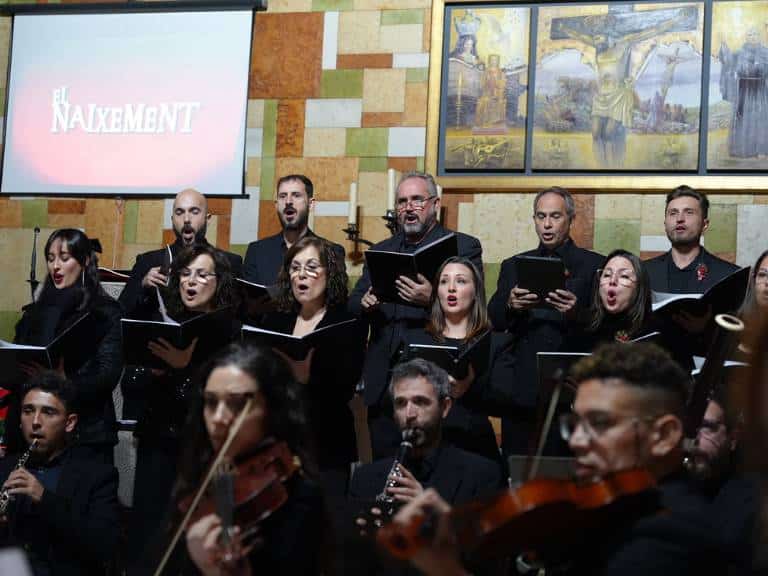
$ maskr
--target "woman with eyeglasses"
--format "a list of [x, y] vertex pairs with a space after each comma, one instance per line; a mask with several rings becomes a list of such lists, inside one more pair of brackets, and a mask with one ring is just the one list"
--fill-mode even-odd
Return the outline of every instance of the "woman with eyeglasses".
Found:
[[[86, 323], [76, 328], [79, 340], [64, 346], [64, 356], [53, 368], [73, 382], [77, 391], [80, 409], [76, 450], [87, 458], [93, 458], [108, 463], [113, 462], [113, 448], [117, 441], [112, 391], [119, 380], [122, 369], [122, 355], [120, 337], [121, 306], [103, 290], [99, 282], [97, 256], [87, 235], [78, 229], [58, 229], [49, 236], [44, 249], [48, 273], [35, 295], [34, 302], [24, 308], [23, 316], [16, 326], [15, 343], [31, 345], [48, 345], [56, 337], [79, 321]], [[6, 441], [12, 450], [18, 447], [18, 412], [13, 409], [6, 424]], [[44, 368], [38, 365], [24, 365], [21, 369], [30, 377]]]
[[[250, 400], [250, 407], [224, 458], [224, 462], [235, 466], [281, 442], [285, 443], [299, 468], [282, 483], [287, 492], [287, 500], [273, 510], [269, 507], [255, 530], [249, 525], [238, 526], [228, 548], [221, 537], [223, 519], [216, 513], [204, 514], [188, 525], [165, 574], [184, 574], [199, 573], [204, 575], [241, 574], [305, 575], [320, 574], [327, 552], [323, 552], [324, 515], [322, 493], [316, 481], [314, 462], [308, 442], [309, 429], [304, 408], [303, 386], [295, 381], [288, 365], [270, 350], [234, 343], [221, 351], [203, 367], [199, 374], [184, 436], [185, 442], [178, 476], [173, 489], [171, 515], [162, 543], [166, 547], [180, 524], [191, 499], [197, 491], [214, 459], [222, 448], [231, 429]], [[155, 561], [147, 572], [152, 573], [156, 567]], [[249, 532], [256, 532], [255, 538], [245, 536]]]
[[[176, 467], [181, 445], [181, 431], [186, 420], [193, 375], [213, 347], [223, 347], [239, 336], [240, 324], [233, 319], [227, 334], [206, 334], [193, 340], [187, 348], [181, 350], [162, 338], [148, 343], [149, 351], [163, 361], [164, 368], [130, 367], [123, 376], [123, 387], [126, 394], [143, 398], [135, 433], [138, 440], [132, 523], [129, 540], [129, 547], [135, 560], [147, 544], [160, 533], [166, 503], [176, 476]], [[196, 244], [182, 250], [172, 263], [169, 285], [163, 296], [169, 317], [178, 322], [183, 322], [196, 316], [223, 308], [235, 307], [233, 283], [229, 262], [222, 252], [209, 245]], [[158, 313], [154, 320], [163, 321], [162, 314]]]
[[[489, 414], [498, 410], [498, 399], [515, 378], [511, 352], [512, 338], [506, 334], [491, 333], [488, 347], [478, 347], [477, 351], [469, 354], [471, 360], [466, 374], [451, 378], [453, 405], [443, 424], [443, 442], [500, 462], [500, 455], [493, 429], [488, 419]], [[492, 329], [487, 312], [483, 280], [477, 268], [470, 259], [458, 256], [447, 259], [439, 269], [434, 279], [429, 319], [423, 328], [408, 329], [403, 346], [404, 351], [411, 344], [419, 344], [457, 346], [460, 352], [482, 338]]]
[[[367, 330], [362, 322], [355, 321], [336, 332], [331, 338], [323, 337], [302, 361], [294, 361], [287, 357], [297, 380], [306, 386], [309, 422], [323, 484], [331, 497], [338, 497], [341, 503], [346, 487], [350, 464], [357, 459], [357, 454], [353, 415], [348, 405], [361, 375]], [[348, 293], [348, 279], [344, 262], [340, 260], [329, 242], [317, 237], [305, 236], [288, 249], [278, 277], [277, 311], [266, 315], [262, 326], [270, 330], [299, 336], [355, 318], [346, 309]]]
[[758, 314], [763, 315], [768, 311], [768, 249], [760, 254], [752, 268], [748, 287], [744, 302], [739, 311], [739, 316], [747, 322], [755, 320], [754, 315]]

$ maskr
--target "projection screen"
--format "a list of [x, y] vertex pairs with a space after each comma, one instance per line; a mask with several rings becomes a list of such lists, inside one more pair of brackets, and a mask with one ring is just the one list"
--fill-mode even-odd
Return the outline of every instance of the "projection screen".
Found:
[[5, 194], [70, 195], [172, 195], [186, 187], [195, 187], [207, 195], [243, 194], [247, 95], [253, 11], [247, 10], [224, 11], [87, 14], [31, 14], [14, 16], [5, 132], [1, 192]]

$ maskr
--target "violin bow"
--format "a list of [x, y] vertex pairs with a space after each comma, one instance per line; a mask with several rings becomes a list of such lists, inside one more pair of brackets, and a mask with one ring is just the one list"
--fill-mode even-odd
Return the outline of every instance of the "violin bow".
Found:
[[537, 476], [539, 466], [543, 452], [559, 400], [563, 384], [565, 380], [565, 374], [562, 368], [558, 368], [554, 375], [554, 384], [548, 405], [546, 415], [538, 435], [536, 451], [531, 459], [526, 479], [531, 480]]
[[166, 549], [160, 562], [153, 576], [161, 576], [164, 569], [183, 532], [186, 528], [192, 515], [197, 507], [205, 491], [209, 485], [231, 445], [243, 424], [250, 410], [253, 399], [249, 398], [235, 422], [231, 428], [225, 441], [214, 460], [210, 466], [204, 479], [197, 491], [192, 502], [175, 532], [171, 541]]

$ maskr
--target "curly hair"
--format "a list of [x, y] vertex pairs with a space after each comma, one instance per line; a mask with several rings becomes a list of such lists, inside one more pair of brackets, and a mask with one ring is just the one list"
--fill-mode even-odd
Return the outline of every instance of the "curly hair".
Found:
[[[78, 311], [83, 311], [89, 308], [94, 301], [102, 292], [98, 274], [98, 258], [93, 249], [92, 240], [83, 232], [77, 229], [69, 228], [63, 228], [54, 231], [50, 236], [45, 245], [44, 252], [46, 259], [53, 243], [58, 240], [65, 244], [69, 253], [83, 269], [83, 284], [79, 287], [82, 292], [82, 298], [78, 307]], [[45, 278], [41, 290], [35, 294], [38, 300], [43, 291], [55, 289], [49, 273]]]
[[181, 250], [172, 263], [169, 285], [165, 291], [166, 302], [168, 311], [171, 317], [177, 318], [184, 314], [187, 310], [182, 301], [180, 293], [180, 274], [182, 269], [188, 267], [198, 256], [207, 255], [213, 260], [215, 272], [217, 276], [217, 285], [213, 300], [214, 309], [237, 305], [237, 296], [234, 286], [234, 280], [229, 262], [223, 252], [208, 244], [196, 243]]
[[475, 288], [473, 305], [470, 311], [467, 334], [465, 340], [468, 341], [484, 332], [490, 328], [490, 323], [487, 310], [483, 279], [474, 263], [466, 257], [457, 256], [449, 258], [441, 265], [432, 281], [432, 290], [430, 316], [425, 330], [441, 343], [444, 339], [443, 332], [446, 326], [445, 313], [441, 306], [437, 293], [439, 285], [439, 280], [446, 266], [450, 264], [459, 264], [468, 268], [471, 272]]
[[292, 290], [290, 275], [290, 266], [295, 256], [306, 248], [313, 247], [317, 249], [322, 266], [326, 269], [327, 282], [325, 292], [325, 305], [329, 308], [339, 305], [345, 304], [348, 298], [348, 278], [344, 261], [338, 257], [331, 243], [316, 236], [305, 236], [291, 246], [286, 253], [278, 276], [277, 285], [278, 293], [276, 299], [279, 309], [286, 312], [297, 311], [299, 307]]
[[603, 380], [617, 380], [629, 387], [647, 392], [655, 411], [673, 414], [683, 419], [688, 395], [688, 383], [691, 379], [666, 351], [654, 344], [641, 342], [632, 344], [612, 343], [601, 345], [589, 356], [583, 358], [571, 367], [569, 377], [577, 384], [591, 379]]
[[[637, 280], [635, 287], [635, 291], [625, 315], [629, 321], [628, 331], [630, 336], [638, 333], [651, 313], [651, 291], [649, 277], [639, 258], [630, 252], [622, 249], [615, 249], [605, 259], [605, 267], [613, 258], [622, 257], [630, 262]], [[587, 331], [594, 332], [599, 330], [608, 315], [599, 293], [600, 284], [598, 278], [594, 283], [591, 311], [591, 320]]]

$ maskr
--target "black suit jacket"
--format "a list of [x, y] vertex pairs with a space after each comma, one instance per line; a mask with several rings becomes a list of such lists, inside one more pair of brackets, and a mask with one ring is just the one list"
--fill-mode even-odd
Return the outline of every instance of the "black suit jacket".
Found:
[[[52, 576], [68, 575], [105, 574], [105, 565], [112, 561], [117, 548], [119, 529], [119, 508], [117, 498], [118, 474], [114, 467], [65, 455], [59, 480], [55, 491], [45, 490], [41, 502], [35, 505], [24, 501], [24, 497], [18, 497], [9, 506], [9, 522], [4, 528], [0, 528], [0, 541], [2, 545], [21, 546], [36, 544], [35, 550], [47, 549], [47, 560]], [[15, 467], [18, 457], [9, 456], [0, 461], [0, 484], [5, 481]], [[22, 503], [31, 505], [26, 512], [18, 512]]]
[[[267, 286], [275, 284], [287, 250], [282, 232], [269, 237], [249, 243], [243, 266], [243, 278], [247, 281]], [[341, 262], [345, 261], [345, 251], [342, 245], [331, 243], [334, 251]], [[316, 236], [311, 230], [307, 229], [306, 236]]]
[[[426, 308], [389, 303], [382, 303], [379, 307], [367, 315], [371, 327], [368, 351], [364, 371], [364, 380], [365, 384], [364, 399], [368, 406], [376, 406], [382, 401], [387, 384], [389, 364], [403, 339], [406, 328], [423, 328], [428, 312]], [[397, 252], [413, 252], [421, 246], [445, 236], [451, 232], [437, 223], [418, 245], [408, 245], [402, 232], [371, 247], [377, 250]], [[458, 247], [458, 255], [469, 258], [482, 271], [482, 248], [479, 239], [456, 231]], [[367, 264], [349, 299], [349, 311], [358, 316], [363, 314], [361, 300], [371, 285]]]
[[[506, 397], [506, 402], [531, 409], [537, 405], [537, 378], [536, 353], [540, 351], [559, 351], [570, 328], [564, 315], [551, 308], [536, 308], [520, 313], [513, 312], [506, 307], [511, 289], [519, 283], [513, 257], [503, 261], [496, 290], [489, 303], [489, 314], [495, 329], [512, 333], [517, 339], [515, 352], [517, 380], [509, 383], [501, 397]], [[563, 260], [567, 271], [566, 288], [577, 296], [577, 317], [583, 316], [590, 306], [596, 270], [604, 264], [604, 256], [578, 247], [569, 239], [565, 244], [555, 250], [555, 255]], [[521, 254], [527, 256], [547, 256], [541, 247]]]
[[[702, 247], [699, 255], [686, 270], [690, 271], [686, 289], [678, 291], [684, 293], [703, 293], [726, 276], [739, 269], [739, 267], [712, 254]], [[671, 288], [669, 274], [670, 266], [675, 266], [670, 251], [645, 261], [643, 263], [649, 275], [652, 290], [657, 292], [668, 293], [679, 292]], [[704, 264], [707, 270], [706, 276], [699, 282], [696, 270], [700, 264]]]
[[[144, 277], [151, 268], [163, 265], [166, 260], [167, 249], [165, 247], [160, 249], [141, 254], [136, 257], [136, 261], [131, 271], [130, 278], [120, 296], [119, 300], [125, 312], [125, 318], [148, 319], [159, 309], [155, 289], [145, 289], [141, 284]], [[241, 256], [226, 251], [222, 251], [229, 261], [233, 277], [240, 277], [242, 273], [242, 260]], [[170, 248], [174, 258], [184, 247], [178, 239]]]
[[[321, 468], [341, 466], [348, 470], [349, 463], [356, 460], [356, 442], [353, 416], [348, 404], [352, 397], [361, 375], [367, 328], [360, 320], [346, 328], [341, 339], [322, 339], [315, 348], [311, 362], [309, 381], [306, 387], [310, 425], [312, 429], [318, 463]], [[263, 323], [264, 328], [288, 334], [293, 332], [297, 317], [296, 313], [273, 312], [267, 315]], [[327, 310], [316, 329], [354, 318], [342, 305]]]

